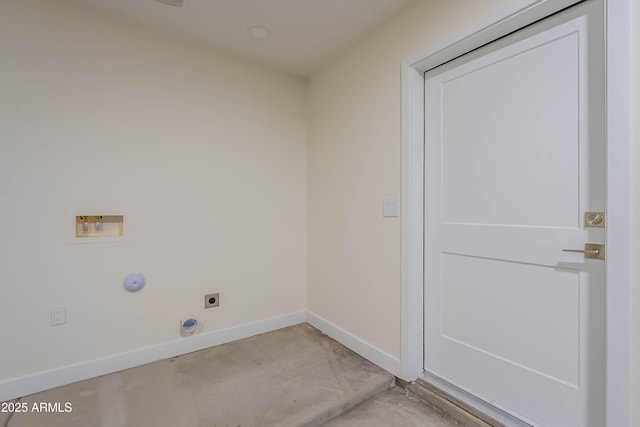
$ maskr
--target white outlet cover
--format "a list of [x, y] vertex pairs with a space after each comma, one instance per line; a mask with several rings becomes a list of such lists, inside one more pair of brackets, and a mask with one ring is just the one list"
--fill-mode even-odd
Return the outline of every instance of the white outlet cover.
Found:
[[387, 198], [383, 200], [383, 217], [399, 217], [399, 200], [396, 198]]

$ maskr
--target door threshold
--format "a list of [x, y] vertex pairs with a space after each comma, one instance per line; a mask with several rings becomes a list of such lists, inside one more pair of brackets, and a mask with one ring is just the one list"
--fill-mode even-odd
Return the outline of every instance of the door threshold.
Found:
[[455, 417], [457, 421], [464, 423], [470, 427], [532, 427], [531, 425], [487, 403], [465, 391], [431, 374], [424, 372], [415, 382], [412, 391], [431, 404], [437, 407], [451, 416], [460, 415], [459, 419]]

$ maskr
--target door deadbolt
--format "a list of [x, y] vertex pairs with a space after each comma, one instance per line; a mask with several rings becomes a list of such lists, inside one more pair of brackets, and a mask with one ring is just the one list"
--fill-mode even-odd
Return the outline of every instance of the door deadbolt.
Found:
[[593, 228], [605, 228], [605, 212], [585, 212], [584, 217], [584, 227]]

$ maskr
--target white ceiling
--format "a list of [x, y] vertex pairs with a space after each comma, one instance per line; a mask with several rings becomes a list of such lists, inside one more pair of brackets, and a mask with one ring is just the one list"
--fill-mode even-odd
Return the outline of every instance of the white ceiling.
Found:
[[[107, 13], [124, 17], [137, 23], [156, 27], [174, 34], [207, 44], [218, 50], [225, 51], [295, 75], [308, 76], [336, 55], [340, 53], [373, 28], [415, 0], [184, 0], [184, 7], [172, 7], [153, 0], [75, 0], [76, 2], [90, 5]], [[272, 34], [268, 40], [258, 40], [250, 37], [246, 31], [253, 24], [269, 28]]]

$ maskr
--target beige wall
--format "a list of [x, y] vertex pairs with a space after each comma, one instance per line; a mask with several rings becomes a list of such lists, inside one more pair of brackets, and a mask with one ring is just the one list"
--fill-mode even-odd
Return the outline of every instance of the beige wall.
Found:
[[640, 426], [640, 379], [640, 264], [638, 260], [640, 256], [640, 225], [637, 220], [640, 216], [640, 87], [639, 75], [640, 77], [640, 0], [632, 0], [632, 11], [630, 20], [632, 27], [632, 41], [631, 46], [632, 58], [631, 81], [632, 88], [631, 99], [631, 124], [632, 128], [631, 147], [631, 162], [632, 168], [631, 183], [631, 222], [632, 226], [631, 241], [631, 264], [632, 268], [631, 275], [632, 290], [631, 309], [631, 390], [630, 398], [631, 414], [631, 427]]
[[[0, 2], [0, 284], [3, 293], [0, 314], [0, 380], [180, 339], [177, 326], [181, 315], [192, 312], [202, 321], [204, 333], [306, 309], [307, 98], [304, 80], [236, 60], [162, 34], [103, 16], [65, 1], [33, 0], [7, 0]], [[125, 209], [131, 213], [130, 242], [68, 245], [69, 209]], [[148, 287], [135, 295], [122, 290], [122, 277], [135, 270], [146, 274]], [[68, 322], [65, 326], [49, 327], [49, 308], [54, 305], [68, 306]], [[219, 309], [203, 311], [203, 294], [219, 290], [222, 303]]]
[[309, 253], [308, 310], [394, 357], [400, 358], [401, 227], [399, 218], [382, 218], [382, 204], [384, 197], [399, 197], [401, 189], [401, 84], [400, 63], [406, 56], [422, 50], [439, 40], [459, 33], [483, 16], [506, 4], [507, 0], [478, 1], [464, 0], [455, 2], [433, 1], [418, 1], [364, 39], [355, 47], [311, 77], [309, 84], [310, 119], [309, 142]]

